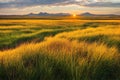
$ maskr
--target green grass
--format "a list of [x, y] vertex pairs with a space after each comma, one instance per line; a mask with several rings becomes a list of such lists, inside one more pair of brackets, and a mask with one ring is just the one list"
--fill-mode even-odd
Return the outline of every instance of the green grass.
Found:
[[[0, 33], [0, 43], [1, 41], [0, 47], [1, 51], [2, 49], [6, 49], [13, 48], [21, 44], [26, 42], [30, 42], [34, 40], [36, 40], [40, 41], [44, 39], [44, 37], [49, 36], [53, 36], [61, 32], [71, 31], [79, 29], [85, 29], [91, 27], [95, 28], [101, 26], [106, 26], [107, 24], [111, 26], [111, 25], [115, 26], [120, 24], [116, 22], [115, 23], [99, 22], [91, 22], [81, 23], [75, 22], [77, 23], [66, 22], [60, 21], [55, 23], [54, 20], [52, 25], [52, 23], [48, 24], [47, 24], [43, 21], [44, 22], [39, 24], [37, 23], [38, 24], [33, 23], [32, 25], [32, 23], [28, 23], [23, 21], [17, 22], [17, 19], [15, 23], [15, 21], [6, 23], [7, 22], [3, 23], [0, 23], [0, 31], [3, 31], [1, 32]], [[12, 31], [10, 32], [4, 32], [6, 31]], [[49, 31], [46, 31], [47, 29]], [[87, 37], [84, 38], [87, 39]], [[45, 31], [43, 31], [44, 29]]]
[[[1, 66], [0, 67], [1, 71], [0, 75], [2, 80], [6, 80], [10, 79], [15, 80], [39, 80], [82, 80], [119, 80], [120, 64], [118, 63], [120, 63], [117, 59], [117, 57], [118, 53], [115, 52], [113, 48], [109, 48], [105, 45], [101, 44], [100, 45], [94, 44], [80, 43], [72, 42], [71, 44], [71, 41], [60, 39], [52, 39], [49, 43], [49, 40], [39, 44], [32, 44], [24, 45], [12, 52], [14, 56], [8, 56], [8, 58], [7, 58], [3, 57], [3, 62], [1, 62]], [[3, 53], [7, 56], [10, 51], [7, 53]], [[21, 59], [16, 58], [17, 56], [18, 54], [20, 58]], [[98, 49], [102, 49], [102, 53], [101, 50]], [[114, 53], [109, 53], [112, 52]], [[103, 50], [104, 48], [104, 52]]]
[[109, 22], [92, 22], [90, 21], [86, 22], [82, 22], [78, 20], [72, 21], [62, 21], [64, 20], [58, 21], [57, 20], [51, 21], [37, 21], [32, 20], [32, 22], [26, 21], [13, 20], [13, 21], [4, 22], [0, 21], [0, 76], [0, 80], [120, 80], [120, 31], [119, 33], [120, 27], [120, 23], [118, 22], [114, 22], [112, 23], [108, 21]]

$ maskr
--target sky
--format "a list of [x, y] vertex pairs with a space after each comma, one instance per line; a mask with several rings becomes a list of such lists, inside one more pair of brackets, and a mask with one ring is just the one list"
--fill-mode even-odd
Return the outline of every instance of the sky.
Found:
[[85, 12], [89, 12], [95, 14], [120, 14], [120, 0], [0, 0], [0, 15], [22, 15], [32, 13], [46, 12], [51, 13], [63, 13], [80, 14]]

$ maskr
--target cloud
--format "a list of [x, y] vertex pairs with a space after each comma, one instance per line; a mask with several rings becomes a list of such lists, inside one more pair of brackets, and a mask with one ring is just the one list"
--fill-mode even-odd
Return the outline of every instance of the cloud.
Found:
[[[0, 8], [20, 8], [32, 6], [39, 6], [48, 5], [52, 6], [65, 5], [74, 4], [82, 6], [97, 7], [120, 7], [120, 1], [117, 0], [0, 0]], [[118, 1], [118, 3], [116, 2]]]
[[31, 6], [44, 5], [52, 5], [50, 6], [58, 4], [59, 5], [68, 4], [73, 3], [76, 1], [74, 0], [4, 0], [6, 1], [0, 0], [0, 8], [4, 8], [13, 7], [26, 7]]
[[93, 3], [83, 5], [85, 6], [92, 7], [120, 7], [120, 3], [116, 3], [108, 2], [97, 2]]

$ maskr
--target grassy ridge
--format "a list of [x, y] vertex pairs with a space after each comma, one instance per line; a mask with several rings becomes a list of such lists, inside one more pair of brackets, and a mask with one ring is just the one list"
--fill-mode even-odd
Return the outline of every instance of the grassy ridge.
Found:
[[[5, 22], [1, 23], [0, 30], [0, 47], [5, 49], [6, 46], [10, 48], [21, 43], [22, 43], [22, 45], [14, 49], [12, 49], [0, 51], [0, 80], [120, 80], [120, 29], [120, 25], [119, 21], [117, 22], [110, 23], [109, 21], [107, 22], [91, 22], [71, 21], [39, 21], [37, 22], [33, 20], [32, 22], [30, 21], [19, 21], [8, 21], [8, 23]], [[11, 26], [7, 25], [5, 24], [12, 24]], [[29, 42], [30, 40], [30, 43], [26, 43]], [[15, 24], [17, 23], [18, 25]]]
[[120, 27], [118, 24], [117, 27], [108, 25], [107, 26], [94, 28], [89, 28], [81, 30], [77, 30], [72, 32], [67, 32], [61, 33], [57, 35], [56, 36], [56, 37], [61, 38], [66, 38], [70, 40], [74, 40], [85, 41], [91, 43], [97, 42], [98, 43], [103, 43], [109, 46], [110, 47], [114, 46], [120, 50], [120, 31], [119, 33], [120, 29]]
[[[49, 20], [1, 20], [0, 23], [0, 50], [8, 49], [13, 48], [21, 44], [26, 42], [30, 42], [34, 41], [36, 42], [41, 41], [45, 38], [43, 37], [49, 36], [53, 36], [58, 33], [63, 32], [76, 30], [81, 29], [85, 29], [91, 27], [95, 28], [101, 26], [115, 26], [120, 24], [119, 21], [119, 20], [114, 21], [110, 20], [109, 20], [102, 22], [102, 20], [96, 21], [98, 20], [96, 20], [92, 22], [89, 20], [53, 20], [55, 21]], [[111, 23], [112, 22], [114, 23]]]
[[6, 80], [10, 79], [15, 80], [36, 80], [40, 79], [45, 80], [119, 80], [120, 70], [120, 65], [119, 56], [120, 56], [116, 48], [114, 47], [108, 47], [104, 44], [99, 44], [95, 43], [91, 44], [84, 42], [80, 42], [72, 41], [72, 42], [66, 39], [52, 38], [46, 38], [48, 39], [43, 42], [35, 44], [33, 43], [29, 44], [25, 44], [17, 49], [0, 52], [1, 63], [0, 68], [0, 75], [2, 80]]

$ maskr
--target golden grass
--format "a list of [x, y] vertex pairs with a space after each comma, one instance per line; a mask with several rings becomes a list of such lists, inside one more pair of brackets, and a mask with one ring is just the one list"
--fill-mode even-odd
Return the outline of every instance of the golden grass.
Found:
[[11, 33], [15, 31], [12, 30], [0, 30], [0, 33]]
[[10, 61], [10, 63], [12, 58], [14, 62], [15, 61], [18, 59], [20, 59], [21, 56], [26, 54], [26, 52], [28, 56], [29, 55], [36, 53], [42, 52], [47, 54], [48, 55], [49, 55], [59, 58], [61, 54], [63, 56], [61, 57], [72, 55], [78, 55], [75, 57], [78, 57], [80, 59], [89, 59], [89, 57], [91, 57], [96, 60], [98, 60], [102, 58], [105, 59], [111, 59], [115, 58], [116, 55], [119, 55], [119, 53], [115, 47], [111, 47], [111, 48], [108, 47], [104, 44], [103, 43], [99, 44], [95, 42], [96, 43], [90, 43], [92, 44], [84, 42], [70, 41], [66, 39], [48, 37], [48, 38], [44, 39], [46, 40], [40, 43], [36, 43], [24, 44], [19, 47], [18, 48], [9, 50], [3, 51], [0, 52], [0, 60]]
[[[17, 23], [15, 22], [22, 23], [34, 23], [37, 24], [35, 23], [41, 24], [45, 23], [45, 22], [49, 24], [58, 22], [60, 21], [65, 22], [78, 22], [76, 21], [81, 22], [91, 22], [91, 20], [76, 20], [78, 19], [74, 20], [75, 19], [71, 20], [53, 20], [55, 21], [51, 20], [0, 20], [1, 22], [0, 23], [7, 23], [5, 22], [10, 23]], [[120, 20], [92, 20], [92, 22], [120, 22]], [[51, 23], [49, 23], [49, 22], [50, 22]]]
[[120, 40], [120, 25], [115, 26], [117, 27], [111, 26], [113, 27], [109, 27], [103, 26], [105, 27], [101, 26], [103, 27], [93, 28], [89, 28], [81, 30], [78, 30], [70, 32], [66, 32], [57, 34], [55, 37], [63, 38], [72, 39], [72, 38], [76, 39], [87, 36], [99, 35], [103, 35], [108, 36], [111, 38], [115, 39]]
[[[120, 33], [120, 25], [104, 25], [106, 26], [97, 25], [101, 27], [96, 27], [94, 28], [88, 27], [85, 29], [77, 28], [77, 30], [68, 32], [65, 32], [57, 34], [53, 37], [45, 37], [43, 41], [36, 43], [34, 41], [30, 43], [25, 43], [18, 47], [14, 49], [4, 50], [5, 51], [0, 51], [0, 70], [1, 70], [0, 74], [0, 79], [5, 79], [15, 80], [19, 79], [23, 80], [29, 79], [33, 79], [38, 80], [36, 79], [46, 80], [50, 79], [51, 80], [67, 80], [65, 79], [71, 80], [69, 79], [76, 80], [118, 80], [120, 79], [119, 74], [120, 76], [120, 53], [119, 49]], [[47, 32], [51, 32], [59, 29], [60, 30], [62, 28], [52, 29], [44, 29], [36, 31], [29, 29], [31, 28], [35, 28], [39, 27], [35, 25], [36, 24], [38, 24], [46, 26], [46, 25], [50, 27], [52, 25], [57, 26], [55, 25], [64, 26], [70, 26], [74, 25], [74, 26], [83, 24], [83, 23], [87, 21], [83, 21], [79, 20], [75, 21], [71, 20], [66, 20], [62, 21], [58, 20], [54, 21], [50, 20], [18, 20], [17, 23], [23, 23], [29, 25], [34, 24], [34, 25], [30, 26], [27, 27], [23, 26], [15, 26], [13, 25], [8, 27], [4, 26], [0, 26], [0, 29], [9, 29], [13, 28], [16, 29], [20, 29], [20, 31], [29, 31], [33, 32], [30, 34], [26, 34], [24, 33], [19, 35], [18, 37], [27, 37], [31, 36], [40, 35], [39, 38], [41, 36], [40, 33]], [[115, 45], [109, 46], [106, 42], [112, 43], [108, 41], [113, 41]], [[8, 20], [7, 22], [11, 23], [15, 22], [17, 21], [15, 20]], [[3, 73], [3, 71], [6, 78], [1, 78], [1, 73]], [[6, 23], [3, 19], [0, 23]], [[111, 20], [110, 20], [104, 22], [115, 22]], [[90, 40], [89, 39], [89, 37], [92, 42], [88, 42], [86, 39]], [[3, 30], [0, 30], [4, 33], [8, 33]], [[98, 22], [103, 22], [103, 20], [102, 20]], [[8, 32], [10, 31], [12, 30], [8, 30]], [[98, 41], [101, 40], [101, 42]], [[79, 40], [82, 39], [81, 41]], [[19, 78], [18, 77], [20, 74]]]
[[[108, 26], [93, 28], [89, 28], [81, 30], [78, 30], [70, 32], [65, 32], [57, 34], [55, 37], [50, 37], [46, 38], [44, 42], [39, 43], [35, 44], [25, 44], [22, 46], [16, 49], [0, 52], [1, 59], [6, 58], [7, 58], [7, 55], [9, 59], [11, 57], [15, 57], [17, 58], [12, 58], [15, 59], [19, 58], [15, 56], [17, 56], [22, 55], [20, 54], [25, 52], [23, 51], [29, 51], [29, 53], [33, 53], [37, 51], [39, 51], [40, 48], [45, 46], [46, 45], [48, 46], [42, 49], [45, 49], [42, 51], [46, 51], [46, 53], [76, 53], [76, 50], [80, 51], [84, 50], [84, 46], [86, 50], [91, 53], [96, 53], [93, 55], [97, 58], [96, 56], [100, 56], [105, 55], [104, 57], [108, 57], [114, 55], [114, 53], [118, 53], [115, 47], [111, 48], [108, 48], [108, 47], [104, 45], [104, 43], [99, 44], [95, 42], [96, 43], [90, 44], [89, 44], [85, 42], [79, 43], [77, 42], [78, 38], [84, 37], [87, 36], [99, 35], [103, 35], [110, 36], [108, 37], [116, 40], [120, 40], [120, 25], [117, 25], [117, 27], [112, 26]], [[54, 21], [50, 20], [19, 20], [16, 22], [21, 23], [23, 22], [28, 24], [32, 23], [33, 24], [46, 24], [53, 25], [54, 23], [57, 24], [59, 23], [59, 20]], [[23, 34], [19, 36], [29, 36], [33, 35], [46, 31], [53, 31], [48, 29], [49, 30], [43, 30], [35, 32], [31, 34]], [[20, 26], [12, 26], [8, 27], [4, 26], [1, 26], [0, 28], [8, 28], [6, 29], [12, 28], [16, 28], [20, 29], [21, 28], [25, 28], [27, 29], [29, 27]], [[12, 23], [17, 21], [16, 20], [7, 20], [8, 23]], [[76, 22], [71, 20], [64, 20], [63, 22]], [[6, 23], [6, 20], [1, 20], [0, 23]], [[112, 20], [108, 20], [105, 22], [113, 22]], [[77, 23], [81, 22], [81, 20], [78, 20], [77, 19]], [[68, 41], [72, 39], [76, 39], [73, 41]], [[103, 22], [103, 20], [99, 20], [99, 22]], [[8, 32], [12, 30], [7, 30], [7, 32]], [[6, 31], [1, 31], [5, 33], [6, 33]], [[82, 20], [84, 22], [87, 20]], [[118, 20], [117, 20], [118, 23], [120, 21]], [[30, 29], [31, 27], [31, 26], [29, 26]], [[98, 20], [93, 20], [96, 21]], [[116, 22], [116, 20], [114, 21]], [[23, 31], [25, 31], [24, 29]], [[86, 46], [87, 44], [87, 48]]]
[[[24, 24], [28, 25], [26, 24], [33, 25], [40, 25], [38, 24], [43, 25], [55, 25], [53, 26], [59, 25], [63, 25], [61, 26], [66, 25], [77, 25], [82, 24], [88, 22], [106, 22], [111, 23], [112, 21], [112, 23], [116, 22], [120, 23], [120, 20], [91, 20], [93, 21], [89, 20], [79, 20], [75, 19], [77, 20], [74, 19], [72, 20], [0, 20], [0, 24], [7, 24], [5, 23], [10, 24]], [[70, 24], [65, 24], [68, 23]]]

